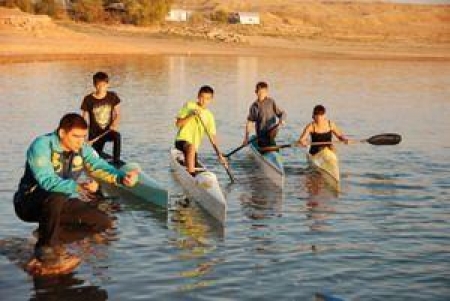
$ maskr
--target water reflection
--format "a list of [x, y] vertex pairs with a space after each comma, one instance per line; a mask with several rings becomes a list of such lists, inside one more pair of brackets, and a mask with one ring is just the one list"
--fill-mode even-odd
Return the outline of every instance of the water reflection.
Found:
[[148, 201], [143, 200], [137, 197], [130, 192], [115, 186], [109, 185], [103, 185], [103, 187], [108, 194], [107, 199], [112, 206], [116, 207], [116, 211], [141, 212], [147, 218], [149, 218], [162, 228], [167, 228], [167, 224], [168, 214], [167, 209], [159, 207]]
[[[18, 237], [28, 236], [31, 226], [16, 220], [10, 200], [23, 170], [24, 152], [35, 136], [53, 130], [62, 113], [78, 110], [82, 96], [92, 90], [91, 75], [100, 69], [110, 74], [112, 87], [123, 99], [123, 118], [124, 158], [138, 161], [143, 169], [172, 191], [179, 191], [179, 186], [169, 174], [168, 150], [175, 136], [174, 116], [183, 102], [194, 97], [200, 84], [211, 84], [217, 91], [211, 109], [215, 114], [222, 151], [228, 151], [242, 143], [244, 124], [250, 103], [254, 98], [254, 85], [259, 80], [268, 80], [271, 94], [288, 113], [288, 124], [279, 135], [279, 143], [289, 143], [298, 138], [299, 131], [310, 121], [310, 109], [320, 101], [331, 110], [330, 118], [340, 124], [351, 137], [362, 138], [378, 133], [394, 131], [405, 137], [400, 146], [377, 148], [366, 145], [342, 148], [339, 158], [347, 177], [343, 176], [344, 192], [337, 197], [323, 182], [319, 175], [311, 175], [303, 169], [306, 165], [303, 154], [293, 150], [283, 152], [287, 176], [282, 193], [266, 181], [243, 151], [233, 157], [231, 164], [238, 183], [226, 188], [226, 174], [217, 163], [210, 145], [206, 142], [202, 150], [228, 196], [229, 213], [225, 231], [211, 224], [212, 218], [193, 205], [163, 213], [143, 202], [134, 202], [127, 196], [118, 195], [118, 233], [109, 244], [86, 243], [76, 246], [84, 257], [82, 267], [64, 283], [74, 288], [91, 287], [84, 294], [103, 296], [106, 289], [109, 299], [205, 299], [281, 299], [309, 300], [317, 288], [328, 287], [350, 300], [352, 295], [362, 299], [408, 299], [410, 292], [420, 299], [443, 300], [448, 295], [446, 288], [448, 271], [443, 268], [449, 261], [448, 250], [449, 168], [448, 139], [442, 139], [450, 127], [450, 118], [435, 119], [449, 112], [450, 65], [445, 62], [345, 61], [286, 58], [157, 56], [113, 61], [104, 60], [0, 65], [0, 87], [2, 94], [0, 118], [6, 126], [0, 128], [3, 143], [0, 149], [0, 227], [4, 238], [6, 234]], [[27, 293], [31, 283], [24, 278], [5, 278], [0, 289], [0, 296], [12, 300], [23, 300], [50, 289], [44, 282], [38, 292]], [[10, 261], [1, 256], [3, 276], [16, 272]], [[60, 300], [71, 298], [74, 291], [63, 297], [54, 289]], [[171, 199], [176, 202], [181, 197], [176, 192]], [[434, 277], [425, 275], [419, 271], [429, 271]]]
[[248, 177], [248, 181], [245, 186], [244, 191], [240, 196], [240, 201], [244, 214], [250, 219], [256, 221], [274, 218], [282, 216], [283, 204], [283, 190], [272, 183], [262, 175], [262, 171], [257, 169], [255, 173]]
[[306, 215], [309, 222], [310, 230], [315, 232], [320, 231], [325, 232], [331, 230], [331, 226], [327, 221], [333, 217], [329, 214], [335, 213], [335, 209], [333, 203], [336, 199], [338, 195], [337, 192], [329, 187], [327, 181], [323, 176], [323, 175], [312, 170], [308, 170], [304, 176], [304, 186], [307, 190], [308, 196], [306, 200], [306, 208], [307, 210]]
[[187, 199], [181, 195], [175, 198], [174, 207], [171, 209], [169, 229], [173, 231], [173, 236], [169, 238], [169, 243], [181, 251], [176, 256], [177, 259], [188, 263], [188, 267], [179, 272], [179, 276], [188, 280], [190, 283], [182, 285], [177, 289], [180, 291], [189, 291], [201, 287], [211, 286], [215, 282], [204, 280], [217, 266], [224, 262], [223, 258], [217, 256], [215, 253], [218, 244], [223, 241], [225, 229], [223, 225], [211, 218], [208, 214], [193, 201]]
[[173, 196], [174, 204], [170, 211], [169, 219], [170, 221], [169, 228], [180, 236], [174, 237], [176, 241], [174, 241], [175, 245], [187, 250], [192, 250], [198, 247], [202, 248], [203, 247], [208, 248], [214, 245], [216, 241], [222, 241], [224, 238], [225, 228], [207, 213], [193, 201], [186, 199], [183, 195]]
[[[108, 299], [108, 294], [106, 290], [97, 285], [92, 285], [81, 277], [77, 276], [77, 271], [69, 274], [54, 276], [34, 276], [30, 275], [33, 281], [33, 293], [30, 297], [30, 300], [85, 300], [100, 301]], [[60, 241], [65, 244], [70, 252], [79, 256], [82, 260], [82, 266], [91, 265], [96, 272], [97, 277], [101, 279], [101, 274], [105, 273], [107, 269], [98, 265], [98, 262], [104, 261], [108, 256], [107, 247], [110, 241], [118, 239], [113, 231], [101, 234], [93, 234], [92, 232], [79, 229], [74, 229], [63, 227], [60, 232]], [[0, 240], [0, 254], [4, 256], [19, 268], [24, 270], [26, 265], [32, 256], [36, 239], [30, 238], [12, 237]]]
[[80, 300], [99, 301], [108, 300], [108, 295], [107, 291], [99, 286], [93, 285], [86, 285], [85, 281], [75, 276], [75, 274], [69, 274], [56, 277], [33, 277], [34, 291], [34, 295], [30, 296], [30, 301], [48, 301], [63, 300], [65, 301]]
[[[251, 245], [252, 252], [253, 256], [265, 256], [269, 254], [279, 253], [284, 247], [279, 241], [278, 233], [283, 227], [282, 223], [284, 194], [283, 189], [275, 185], [266, 177], [261, 169], [256, 166], [253, 158], [248, 154], [235, 161], [239, 162], [240, 171], [244, 176], [238, 179], [240, 193], [239, 198], [242, 214], [248, 219], [242, 222], [250, 229], [246, 237]], [[261, 268], [265, 265], [261, 261], [257, 266]]]

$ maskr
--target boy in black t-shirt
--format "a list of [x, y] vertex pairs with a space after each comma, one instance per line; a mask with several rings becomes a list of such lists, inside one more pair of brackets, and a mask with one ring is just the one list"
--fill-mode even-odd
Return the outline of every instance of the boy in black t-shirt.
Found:
[[109, 141], [113, 141], [113, 163], [120, 163], [121, 141], [121, 137], [118, 131], [118, 127], [120, 119], [120, 99], [115, 92], [108, 91], [109, 83], [109, 78], [107, 74], [103, 72], [97, 72], [93, 77], [93, 83], [96, 91], [85, 96], [81, 106], [82, 115], [89, 124], [89, 141], [97, 152], [102, 154], [105, 143]]

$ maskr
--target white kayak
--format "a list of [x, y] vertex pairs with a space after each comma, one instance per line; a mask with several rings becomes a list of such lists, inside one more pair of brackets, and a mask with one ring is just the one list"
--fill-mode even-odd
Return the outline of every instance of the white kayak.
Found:
[[285, 174], [283, 163], [282, 156], [278, 151], [271, 151], [261, 154], [258, 149], [257, 143], [257, 139], [254, 139], [255, 136], [249, 138], [254, 141], [250, 143], [250, 151], [255, 160], [257, 164], [262, 170], [265, 176], [272, 182], [279, 187], [283, 187]]
[[340, 176], [339, 163], [337, 155], [334, 151], [327, 147], [324, 147], [322, 150], [314, 155], [307, 153], [307, 158], [310, 165], [321, 173], [329, 184], [335, 189], [339, 191], [340, 187]]
[[182, 152], [174, 148], [170, 149], [170, 160], [174, 175], [181, 185], [187, 197], [192, 200], [198, 203], [202, 208], [216, 219], [222, 224], [224, 224], [226, 219], [227, 205], [224, 195], [215, 174], [209, 171], [200, 163], [200, 168], [196, 167], [196, 173], [195, 178], [188, 173], [184, 164], [184, 156]]

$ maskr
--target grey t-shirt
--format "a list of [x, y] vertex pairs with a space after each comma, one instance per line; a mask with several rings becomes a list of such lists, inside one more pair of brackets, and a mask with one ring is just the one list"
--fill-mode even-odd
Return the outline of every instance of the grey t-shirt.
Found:
[[277, 122], [277, 118], [284, 120], [286, 119], [286, 113], [282, 109], [278, 107], [273, 99], [267, 96], [262, 102], [257, 100], [251, 105], [247, 119], [249, 121], [256, 122], [256, 132], [259, 137], [266, 135], [268, 130], [272, 128]]

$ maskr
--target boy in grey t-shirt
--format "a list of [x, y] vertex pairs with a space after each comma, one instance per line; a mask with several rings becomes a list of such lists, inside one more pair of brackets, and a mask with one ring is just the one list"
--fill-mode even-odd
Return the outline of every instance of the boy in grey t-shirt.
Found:
[[250, 107], [246, 125], [245, 135], [243, 145], [248, 144], [249, 133], [252, 125], [254, 122], [258, 141], [258, 146], [261, 147], [272, 146], [276, 145], [275, 138], [278, 132], [277, 119], [280, 126], [285, 124], [286, 114], [282, 109], [278, 107], [273, 99], [268, 96], [268, 85], [264, 82], [259, 82], [256, 86], [255, 92], [258, 98]]

